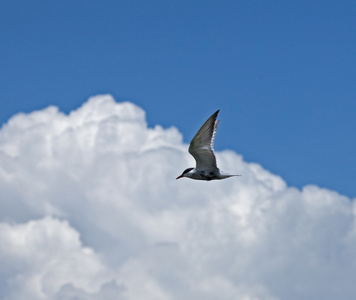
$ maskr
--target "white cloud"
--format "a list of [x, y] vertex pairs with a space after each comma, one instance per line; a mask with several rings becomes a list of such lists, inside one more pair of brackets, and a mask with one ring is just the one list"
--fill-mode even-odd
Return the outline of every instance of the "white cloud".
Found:
[[55, 295], [58, 290], [64, 285], [69, 282], [80, 288], [93, 292], [99, 289], [105, 278], [107, 272], [100, 260], [93, 250], [87, 247], [83, 247], [79, 239], [79, 234], [64, 221], [60, 221], [51, 217], [45, 217], [39, 220], [30, 221], [25, 224], [12, 225], [5, 223], [0, 224], [0, 236], [1, 244], [0, 253], [2, 262], [1, 265], [1, 277], [3, 278], [2, 297], [10, 299], [48, 299], [48, 295]]
[[182, 170], [195, 164], [176, 128], [147, 128], [144, 111], [131, 103], [117, 103], [109, 96], [92, 97], [82, 107], [66, 116], [53, 107], [28, 114], [17, 114], [0, 131], [0, 236], [1, 286], [0, 299], [149, 299], [236, 299], [240, 300], [273, 299], [353, 299], [356, 289], [353, 279], [356, 274], [355, 206], [353, 201], [332, 191], [308, 185], [302, 191], [286, 185], [283, 179], [265, 170], [257, 164], [245, 162], [241, 156], [229, 150], [217, 153], [218, 164], [225, 172], [239, 172], [242, 177], [213, 182], [203, 182], [186, 179], [175, 180]]

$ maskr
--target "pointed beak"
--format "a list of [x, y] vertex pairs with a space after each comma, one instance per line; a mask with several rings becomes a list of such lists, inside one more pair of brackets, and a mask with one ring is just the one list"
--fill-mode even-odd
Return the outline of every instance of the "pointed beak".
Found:
[[183, 175], [181, 175], [177, 177], [176, 180], [183, 177]]

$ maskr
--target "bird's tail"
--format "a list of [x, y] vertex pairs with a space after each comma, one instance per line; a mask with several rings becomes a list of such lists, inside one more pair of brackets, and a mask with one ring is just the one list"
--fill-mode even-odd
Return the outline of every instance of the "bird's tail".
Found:
[[223, 179], [231, 177], [240, 176], [242, 175], [232, 174], [220, 173], [219, 175], [219, 179]]

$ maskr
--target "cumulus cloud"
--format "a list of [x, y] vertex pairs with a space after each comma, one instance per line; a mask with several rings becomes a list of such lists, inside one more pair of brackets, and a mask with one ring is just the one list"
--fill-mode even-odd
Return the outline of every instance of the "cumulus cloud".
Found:
[[46, 299], [48, 295], [53, 295], [64, 285], [68, 282], [70, 282], [83, 289], [90, 291], [94, 291], [99, 288], [101, 283], [105, 277], [105, 269], [101, 262], [99, 257], [89, 247], [83, 247], [80, 241], [78, 232], [71, 228], [66, 221], [62, 221], [49, 217], [45, 217], [39, 220], [30, 221], [25, 224], [10, 224], [4, 223], [0, 224], [0, 229], [2, 269], [1, 272], [3, 286], [2, 291], [4, 298], [17, 299]]
[[258, 164], [245, 162], [241, 156], [231, 150], [217, 153], [218, 164], [225, 172], [237, 172], [244, 176], [221, 181], [203, 182], [186, 179], [174, 181], [184, 168], [195, 165], [177, 128], [147, 127], [144, 110], [131, 103], [116, 103], [110, 95], [92, 97], [81, 107], [67, 115], [52, 107], [27, 114], [14, 115], [0, 131], [0, 263], [0, 299], [123, 299], [127, 300], [140, 299], [235, 299], [239, 300], [314, 299], [352, 299], [356, 293], [354, 281], [356, 270], [355, 206], [353, 201], [335, 192], [310, 185], [300, 190], [286, 185], [282, 178], [269, 172]]

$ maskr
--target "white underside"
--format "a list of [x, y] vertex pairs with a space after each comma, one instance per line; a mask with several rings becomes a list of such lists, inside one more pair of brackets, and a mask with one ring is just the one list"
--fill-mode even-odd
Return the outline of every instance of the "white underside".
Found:
[[183, 175], [186, 177], [197, 180], [208, 180], [206, 181], [215, 180], [219, 180], [235, 176], [239, 176], [241, 175], [236, 175], [223, 173], [218, 169], [219, 170], [209, 171], [203, 171], [195, 169], [194, 169], [189, 172]]

